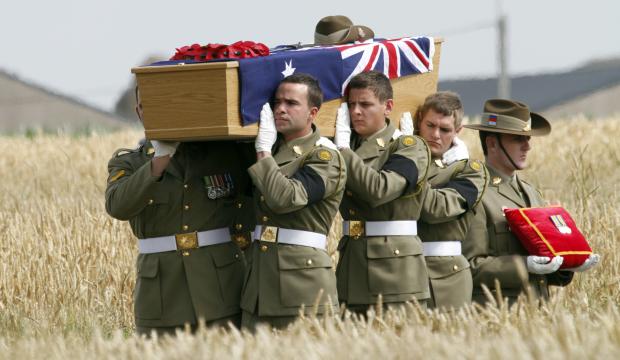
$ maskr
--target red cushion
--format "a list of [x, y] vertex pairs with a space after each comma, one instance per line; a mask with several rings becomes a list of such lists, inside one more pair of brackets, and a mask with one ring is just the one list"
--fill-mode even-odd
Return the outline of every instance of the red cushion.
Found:
[[565, 209], [560, 206], [551, 206], [549, 207], [504, 209], [505, 216], [508, 222], [511, 231], [520, 241], [530, 255], [545, 256], [549, 257], [562, 256], [564, 259], [561, 269], [576, 267], [582, 265], [592, 252], [591, 248], [581, 232], [577, 228], [574, 221]]

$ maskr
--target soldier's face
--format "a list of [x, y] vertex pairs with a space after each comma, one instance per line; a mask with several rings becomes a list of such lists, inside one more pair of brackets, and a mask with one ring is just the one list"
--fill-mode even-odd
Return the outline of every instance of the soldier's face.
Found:
[[355, 88], [349, 90], [348, 101], [348, 105], [352, 126], [356, 133], [362, 137], [367, 137], [382, 129], [386, 124], [385, 120], [391, 111], [393, 106], [393, 100], [389, 99], [384, 102], [379, 101], [378, 97], [368, 88], [360, 89]]
[[431, 150], [431, 154], [434, 159], [439, 158], [451, 147], [454, 139], [463, 127], [455, 128], [455, 118], [451, 115], [447, 116], [437, 112], [433, 109], [429, 109], [420, 122], [418, 128], [419, 135], [427, 142]]
[[[531, 149], [530, 140], [530, 136], [504, 134], [500, 134], [499, 139], [495, 139], [493, 147], [488, 149], [489, 155], [493, 157], [492, 165], [496, 167], [507, 174], [511, 174], [515, 170], [521, 170], [527, 167], [527, 158], [528, 154]], [[498, 140], [501, 140], [501, 143], [509, 156], [517, 167], [516, 169], [500, 148]]]
[[274, 100], [274, 113], [275, 125], [278, 132], [282, 133], [286, 141], [306, 135], [311, 131], [311, 125], [318, 111], [318, 107], [310, 107], [308, 103], [308, 89], [306, 84], [283, 83], [277, 89]]

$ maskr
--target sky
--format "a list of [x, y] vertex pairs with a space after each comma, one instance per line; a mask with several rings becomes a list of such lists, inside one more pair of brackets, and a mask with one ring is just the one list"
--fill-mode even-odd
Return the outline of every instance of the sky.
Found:
[[73, 97], [104, 110], [112, 110], [121, 92], [130, 84], [132, 77], [130, 70], [152, 54], [167, 58], [173, 55], [176, 47], [197, 43], [232, 43], [239, 40], [260, 41], [271, 47], [281, 44], [313, 42], [314, 27], [320, 18], [329, 15], [346, 15], [356, 24], [370, 26], [377, 36], [386, 38], [419, 35], [439, 36], [444, 38], [439, 74], [441, 80], [460, 78], [494, 76], [497, 71], [497, 34], [495, 24], [499, 12], [508, 17], [508, 67], [511, 74], [528, 74], [569, 70], [593, 59], [620, 57], [620, 0], [563, 1], [555, 0], [514, 0], [378, 1], [373, 6], [371, 1], [333, 0], [316, 0], [299, 2], [270, 0], [256, 1], [207, 1], [115, 0], [97, 1], [93, 0], [15, 1], [2, 0], [0, 16], [0, 70], [59, 93]]

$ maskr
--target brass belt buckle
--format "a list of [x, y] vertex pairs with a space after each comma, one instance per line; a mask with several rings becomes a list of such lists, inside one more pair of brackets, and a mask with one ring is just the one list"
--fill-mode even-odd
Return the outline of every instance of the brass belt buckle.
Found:
[[355, 239], [357, 239], [362, 236], [364, 235], [364, 222], [362, 221], [349, 221], [349, 236]]
[[273, 226], [263, 226], [263, 227], [260, 239], [262, 241], [275, 243], [277, 238], [278, 228]]
[[198, 248], [199, 246], [197, 235], [197, 231], [189, 233], [177, 234], [176, 233], [175, 237], [177, 249], [182, 252], [183, 256], [189, 256], [189, 250]]

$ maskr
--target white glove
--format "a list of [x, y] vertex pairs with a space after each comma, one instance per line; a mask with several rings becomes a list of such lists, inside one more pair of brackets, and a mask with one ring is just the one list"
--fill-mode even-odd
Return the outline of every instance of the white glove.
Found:
[[465, 143], [456, 136], [453, 141], [453, 145], [444, 153], [442, 157], [442, 161], [445, 165], [449, 165], [457, 161], [462, 160], [468, 159], [469, 155], [467, 147]]
[[581, 265], [577, 267], [573, 268], [563, 269], [567, 271], [579, 272], [583, 272], [592, 268], [598, 264], [600, 260], [600, 255], [598, 254], [591, 254], [585, 262]]
[[152, 140], [151, 143], [155, 151], [154, 157], [161, 157], [169, 155], [171, 158], [174, 154], [180, 142], [164, 141]]
[[401, 117], [399, 126], [401, 131], [405, 135], [413, 135], [414, 131], [413, 120], [410, 112], [404, 112]]
[[527, 260], [526, 260], [528, 272], [531, 273], [540, 275], [553, 273], [559, 269], [563, 262], [563, 257], [559, 256], [555, 256], [552, 260], [548, 257], [534, 256], [527, 256]]
[[277, 131], [275, 126], [275, 122], [273, 113], [269, 103], [265, 103], [261, 111], [260, 116], [260, 120], [258, 134], [255, 141], [255, 146], [256, 152], [267, 152], [271, 153], [273, 145], [275, 144], [277, 137]]
[[317, 146], [323, 146], [329, 148], [333, 150], [338, 150], [337, 147], [332, 141], [325, 137], [320, 137], [318, 141], [316, 143]]
[[338, 110], [337, 115], [335, 134], [334, 141], [338, 148], [350, 148], [351, 128], [350, 121], [350, 117], [347, 103], [342, 103]]

